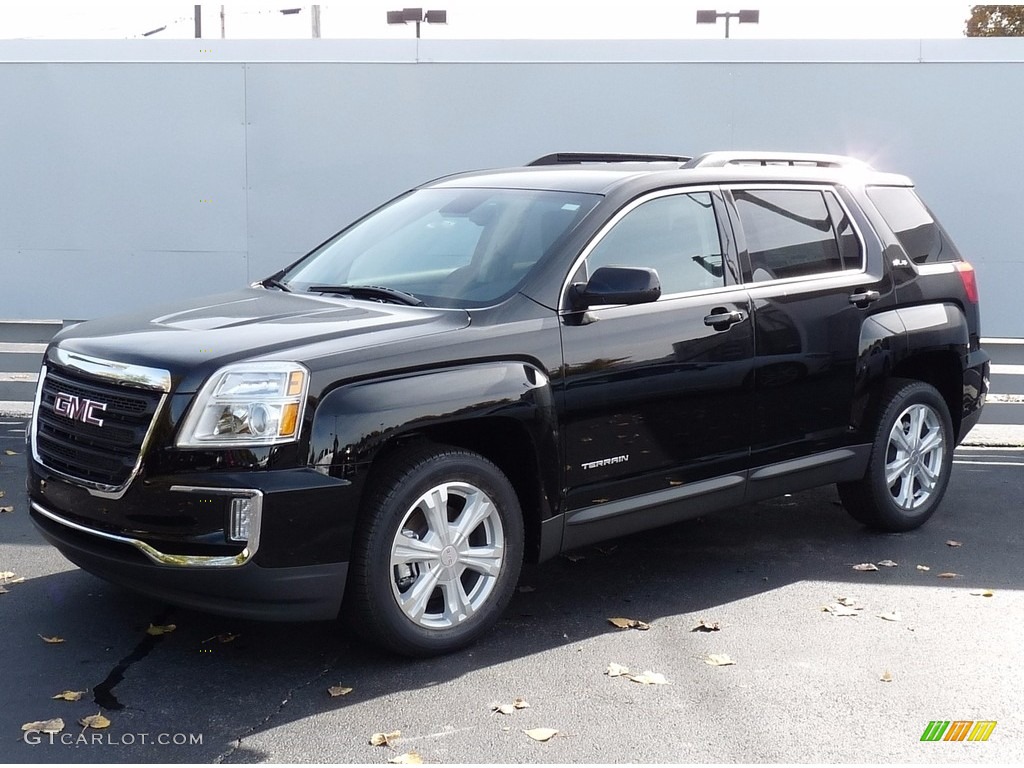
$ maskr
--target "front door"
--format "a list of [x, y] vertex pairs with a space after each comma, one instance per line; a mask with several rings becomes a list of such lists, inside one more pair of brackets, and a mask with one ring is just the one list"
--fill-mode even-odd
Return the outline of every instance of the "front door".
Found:
[[573, 525], [629, 516], [635, 519], [619, 530], [637, 529], [654, 525], [652, 505], [719, 491], [741, 499], [748, 455], [753, 329], [748, 294], [736, 285], [738, 273], [723, 209], [714, 190], [672, 190], [636, 200], [611, 220], [585, 252], [571, 282], [582, 282], [600, 266], [654, 267], [662, 283], [662, 298], [646, 305], [596, 307], [584, 312], [563, 312], [563, 424], [567, 497], [567, 544], [583, 541], [569, 534]]

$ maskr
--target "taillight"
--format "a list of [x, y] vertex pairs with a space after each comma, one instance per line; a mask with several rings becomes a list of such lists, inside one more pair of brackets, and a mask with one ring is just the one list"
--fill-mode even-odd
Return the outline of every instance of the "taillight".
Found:
[[963, 261], [954, 263], [954, 265], [961, 278], [968, 301], [973, 304], [978, 303], [979, 298], [975, 270], [969, 262]]

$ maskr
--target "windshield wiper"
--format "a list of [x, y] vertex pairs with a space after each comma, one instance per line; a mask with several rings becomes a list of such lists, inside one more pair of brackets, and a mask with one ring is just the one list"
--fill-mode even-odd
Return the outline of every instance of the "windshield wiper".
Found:
[[291, 289], [279, 279], [283, 274], [281, 271], [261, 281], [258, 283], [264, 287], [273, 287], [285, 292], [291, 292]]
[[385, 302], [389, 301], [395, 303], [412, 306], [420, 306], [424, 304], [422, 300], [410, 293], [395, 289], [380, 286], [362, 285], [313, 285], [308, 288], [308, 292], [329, 293], [335, 293], [350, 296], [357, 299], [366, 299]]

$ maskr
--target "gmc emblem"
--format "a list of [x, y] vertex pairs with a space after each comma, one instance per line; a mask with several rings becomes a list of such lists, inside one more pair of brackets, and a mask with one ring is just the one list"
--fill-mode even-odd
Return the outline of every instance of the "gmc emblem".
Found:
[[67, 418], [102, 427], [103, 420], [95, 415], [95, 411], [103, 411], [107, 410], [107, 404], [80, 397], [59, 392], [54, 399], [53, 408], [54, 412]]

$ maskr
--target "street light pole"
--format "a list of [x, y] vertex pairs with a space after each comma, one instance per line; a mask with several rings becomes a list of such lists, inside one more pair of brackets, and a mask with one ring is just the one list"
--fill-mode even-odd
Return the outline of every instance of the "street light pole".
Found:
[[742, 10], [738, 12], [718, 12], [714, 10], [698, 10], [696, 13], [696, 23], [701, 24], [716, 24], [718, 18], [725, 18], [725, 37], [727, 40], [730, 36], [730, 19], [734, 18], [738, 19], [739, 23], [759, 23], [759, 10]]
[[387, 24], [406, 24], [410, 22], [415, 23], [417, 40], [421, 37], [421, 23], [434, 24], [447, 24], [447, 10], [429, 10], [424, 13], [423, 8], [403, 8], [405, 9], [387, 12]]

